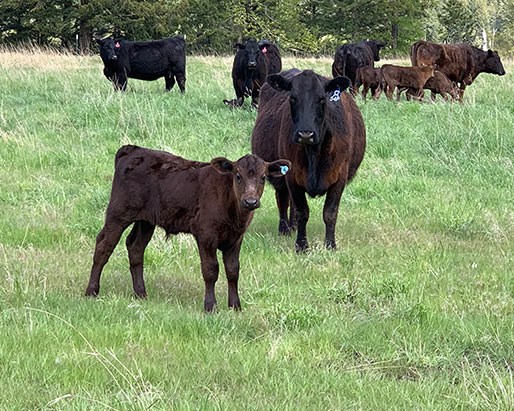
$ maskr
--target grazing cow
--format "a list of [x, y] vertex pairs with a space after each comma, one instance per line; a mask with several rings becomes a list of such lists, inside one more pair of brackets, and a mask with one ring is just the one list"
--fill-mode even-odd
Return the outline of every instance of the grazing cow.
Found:
[[367, 40], [354, 43], [345, 44], [337, 48], [332, 66], [332, 73], [334, 78], [338, 76], [347, 76], [351, 81], [351, 89], [352, 93], [356, 94], [355, 85], [358, 68], [362, 66], [374, 67], [374, 62], [380, 60], [379, 53], [380, 49], [386, 46], [387, 43], [374, 40]]
[[309, 210], [305, 194], [313, 197], [326, 195], [323, 216], [326, 228], [325, 243], [328, 248], [336, 248], [335, 228], [340, 200], [344, 188], [354, 176], [364, 156], [366, 141], [365, 128], [361, 114], [353, 98], [348, 93], [342, 92], [351, 84], [347, 77], [337, 77], [331, 80], [317, 74], [310, 70], [300, 71], [294, 68], [280, 74], [270, 75], [262, 89], [261, 102], [252, 136], [252, 152], [271, 162], [280, 158], [291, 160], [291, 170], [286, 177], [287, 186], [281, 184], [275, 179], [270, 179], [276, 190], [276, 196], [279, 213], [279, 234], [289, 234], [291, 227], [286, 216], [291, 199], [294, 206], [298, 229], [295, 250], [300, 251], [308, 249], [306, 226], [309, 216]]
[[436, 64], [438, 68], [449, 80], [457, 83], [461, 90], [460, 97], [461, 97], [467, 85], [472, 84], [476, 77], [482, 72], [500, 75], [504, 75], [505, 71], [497, 52], [492, 50], [484, 51], [478, 48], [463, 43], [454, 45], [438, 44], [421, 40], [414, 43], [411, 47], [411, 52], [410, 56], [412, 65], [416, 66]]
[[252, 219], [255, 209], [259, 207], [266, 176], [279, 177], [286, 173], [290, 165], [290, 161], [280, 160], [268, 163], [255, 155], [247, 155], [234, 162], [222, 157], [213, 158], [210, 163], [192, 161], [164, 152], [128, 145], [118, 149], [115, 160], [115, 171], [110, 200], [106, 213], [105, 225], [97, 236], [92, 269], [85, 295], [98, 296], [101, 272], [118, 242], [124, 230], [134, 222], [133, 227], [126, 240], [134, 291], [138, 297], [147, 297], [143, 277], [143, 259], [145, 249], [152, 236], [156, 225], [164, 228], [167, 234], [190, 233], [195, 237], [198, 246], [205, 285], [204, 309], [211, 312], [216, 303], [214, 289], [218, 276], [217, 250], [221, 250], [228, 282], [228, 306], [240, 310], [240, 302], [237, 288], [239, 272], [239, 253], [244, 234]]
[[181, 92], [185, 92], [185, 41], [180, 35], [169, 38], [145, 42], [133, 42], [122, 39], [113, 40], [113, 38], [97, 39], [100, 50], [100, 55], [104, 64], [104, 75], [113, 83], [116, 90], [125, 91], [128, 77], [143, 80], [155, 80], [161, 77], [165, 77], [166, 90], [170, 91], [173, 87], [176, 79]]
[[382, 90], [382, 83], [381, 79], [380, 68], [376, 68], [367, 66], [361, 66], [357, 71], [356, 81], [355, 88], [357, 92], [359, 88], [363, 84], [362, 97], [366, 102], [366, 95], [371, 88], [372, 99], [375, 100], [379, 97]]
[[381, 74], [384, 91], [388, 99], [392, 100], [393, 95], [395, 88], [398, 88], [398, 100], [400, 97], [401, 89], [406, 88], [412, 89], [414, 98], [419, 100], [424, 96], [423, 88], [427, 80], [434, 75], [434, 66], [413, 67], [399, 66], [388, 64], [386, 64], [381, 67]]
[[260, 89], [264, 83], [267, 75], [280, 72], [282, 67], [281, 57], [278, 48], [267, 40], [258, 41], [251, 39], [244, 44], [237, 43], [235, 46], [238, 50], [234, 59], [232, 71], [232, 76], [233, 84], [237, 98], [232, 100], [223, 100], [225, 104], [235, 107], [241, 107], [245, 97], [251, 96], [253, 107], [258, 105]]
[[[455, 100], [460, 100], [460, 91], [458, 87], [455, 82], [450, 81], [441, 71], [435, 70], [434, 72], [434, 76], [428, 79], [423, 88], [431, 91], [431, 97], [432, 101], [436, 101], [436, 95], [439, 93], [446, 102], [448, 98], [447, 95], [448, 94]], [[410, 100], [410, 97], [415, 94], [415, 90], [409, 88], [406, 93], [407, 100]]]

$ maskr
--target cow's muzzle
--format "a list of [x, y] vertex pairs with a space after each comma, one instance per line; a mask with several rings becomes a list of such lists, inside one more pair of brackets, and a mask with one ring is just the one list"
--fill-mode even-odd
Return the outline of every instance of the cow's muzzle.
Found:
[[257, 63], [255, 62], [249, 62], [248, 65], [249, 68], [256, 68]]
[[117, 60], [117, 55], [113, 55], [111, 58], [111, 60]]
[[258, 199], [248, 198], [249, 199], [244, 199], [242, 203], [243, 203], [243, 207], [248, 210], [254, 210], [260, 207], [260, 202]]
[[295, 135], [294, 141], [299, 144], [312, 145], [313, 145], [317, 144], [316, 134], [312, 131], [307, 131], [303, 130], [305, 131], [298, 131]]

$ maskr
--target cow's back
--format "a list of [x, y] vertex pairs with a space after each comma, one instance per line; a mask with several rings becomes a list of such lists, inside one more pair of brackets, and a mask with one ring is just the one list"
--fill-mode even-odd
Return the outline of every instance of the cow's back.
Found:
[[[288, 111], [288, 93], [276, 90], [267, 83], [265, 83], [260, 90], [260, 99], [257, 118], [252, 134], [251, 143], [251, 147], [252, 153], [257, 154], [266, 161], [270, 162], [279, 159], [278, 152], [278, 144], [281, 127], [282, 118]], [[298, 69], [291, 69], [282, 73], [283, 77], [290, 78], [300, 72]]]

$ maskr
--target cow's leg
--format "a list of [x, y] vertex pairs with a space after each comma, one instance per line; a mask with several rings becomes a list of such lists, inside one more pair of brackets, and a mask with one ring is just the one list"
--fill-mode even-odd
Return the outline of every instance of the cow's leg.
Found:
[[219, 270], [219, 266], [216, 253], [216, 248], [199, 243], [198, 244], [199, 251], [201, 262], [201, 269], [205, 284], [204, 310], [211, 312], [216, 304], [215, 291], [215, 284], [218, 278]]
[[393, 85], [386, 82], [384, 85], [385, 89], [385, 93], [388, 100], [391, 101], [393, 100], [393, 96], [394, 90], [396, 87], [395, 85], [393, 88]]
[[327, 192], [323, 210], [323, 217], [326, 229], [325, 240], [326, 247], [329, 249], [336, 249], [335, 236], [335, 229], [341, 196], [345, 186], [344, 180], [339, 180], [338, 182], [331, 186]]
[[143, 275], [144, 253], [147, 245], [151, 239], [154, 232], [155, 226], [146, 221], [136, 221], [131, 231], [126, 240], [126, 245], [128, 252], [134, 291], [137, 297], [146, 298], [146, 292]]
[[114, 75], [114, 84], [115, 90], [125, 91], [126, 89], [127, 81], [127, 77], [125, 73], [123, 72], [119, 72]]
[[175, 79], [172, 73], [171, 72], [166, 75], [165, 76], [166, 91], [171, 91], [173, 87], [175, 84]]
[[238, 293], [238, 282], [240, 265], [239, 262], [239, 257], [242, 240], [243, 237], [241, 237], [236, 244], [230, 249], [223, 251], [223, 258], [228, 284], [228, 307], [237, 310], [241, 309], [240, 301]]
[[[436, 102], [437, 93], [435, 91], [431, 91], [431, 100], [432, 102]], [[440, 93], [443, 99], [443, 100], [447, 101], [446, 93], [442, 92]]]
[[254, 108], [257, 108], [259, 103], [259, 93], [260, 89], [255, 86], [253, 87], [251, 98], [251, 103]]
[[290, 204], [289, 213], [289, 225], [291, 230], [295, 230], [297, 226], [296, 211], [294, 204], [290, 196], [289, 197], [289, 206]]
[[186, 79], [185, 72], [181, 71], [179, 71], [175, 73], [175, 77], [181, 93], [184, 93], [185, 91], [185, 87]]
[[130, 223], [126, 223], [116, 220], [107, 220], [104, 226], [96, 238], [96, 243], [89, 283], [85, 293], [86, 296], [97, 296], [99, 292], [99, 286], [101, 273], [103, 268], [109, 259], [119, 240], [123, 231], [127, 228]]
[[295, 213], [297, 221], [298, 226], [297, 237], [295, 247], [297, 252], [304, 251], [308, 249], [308, 241], [306, 235], [306, 225], [308, 221], [309, 217], [309, 209], [305, 194], [305, 189], [293, 183], [290, 186], [290, 192], [295, 208]]
[[375, 102], [378, 99], [380, 94], [380, 90], [378, 86], [372, 86], [371, 89], [371, 91], [372, 98]]

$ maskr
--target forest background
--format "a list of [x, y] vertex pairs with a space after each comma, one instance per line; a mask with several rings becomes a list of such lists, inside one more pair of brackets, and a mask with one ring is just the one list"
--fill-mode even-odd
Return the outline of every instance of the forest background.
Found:
[[406, 56], [412, 42], [422, 39], [443, 43], [467, 42], [481, 48], [498, 50], [501, 56], [514, 56], [514, 0], [401, 0], [232, 0], [226, 1], [208, 0], [1, 0], [0, 5], [0, 45], [15, 45], [24, 44], [53, 47], [87, 54], [96, 51], [94, 38], [107, 36], [124, 37], [130, 40], [147, 40], [179, 35], [185, 36], [189, 54], [229, 54], [235, 42], [251, 38], [273, 40], [286, 53], [298, 55], [332, 55], [336, 47], [343, 43], [373, 38], [389, 42], [384, 56]]

